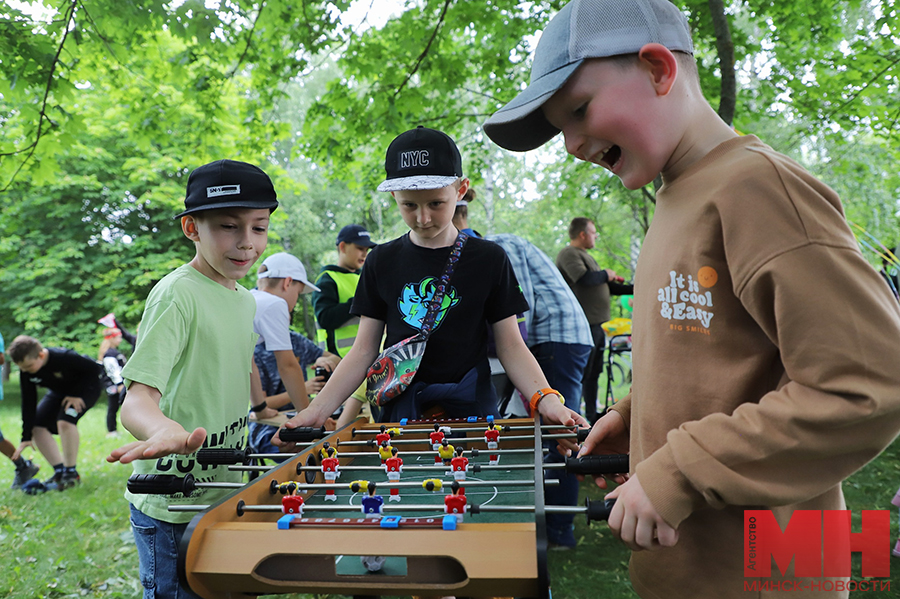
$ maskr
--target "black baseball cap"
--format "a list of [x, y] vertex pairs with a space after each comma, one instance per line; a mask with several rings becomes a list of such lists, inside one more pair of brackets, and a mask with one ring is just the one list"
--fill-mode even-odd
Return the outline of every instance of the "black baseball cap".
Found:
[[453, 139], [443, 132], [419, 126], [415, 129], [403, 133], [394, 139], [388, 147], [385, 160], [386, 180], [378, 186], [377, 190], [384, 192], [408, 190], [422, 190], [439, 189], [452, 184], [462, 176], [462, 162], [460, 153]]
[[351, 224], [342, 228], [337, 237], [336, 246], [343, 242], [350, 243], [363, 247], [375, 247], [377, 244], [371, 240], [369, 232], [362, 225]]
[[185, 202], [185, 210], [173, 218], [179, 218], [185, 215], [207, 210], [229, 208], [268, 209], [273, 212], [278, 206], [277, 197], [271, 180], [267, 174], [257, 166], [238, 161], [223, 159], [198, 167], [190, 174], [187, 185]]

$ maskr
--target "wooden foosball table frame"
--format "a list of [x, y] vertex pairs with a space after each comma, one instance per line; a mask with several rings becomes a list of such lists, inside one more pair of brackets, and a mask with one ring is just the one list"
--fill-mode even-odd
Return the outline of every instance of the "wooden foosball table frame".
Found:
[[[498, 425], [533, 426], [533, 440], [501, 440], [503, 448], [532, 448], [534, 452], [534, 517], [522, 522], [479, 522], [467, 515], [453, 532], [439, 528], [307, 527], [278, 531], [275, 524], [281, 513], [241, 511], [241, 506], [272, 504], [281, 500], [272, 497], [271, 482], [298, 479], [297, 465], [318, 465], [317, 455], [325, 442], [341, 449], [341, 444], [359, 438], [359, 432], [378, 429], [362, 419], [320, 440], [192, 518], [183, 537], [179, 552], [179, 574], [182, 584], [206, 599], [228, 599], [266, 594], [305, 593], [363, 596], [400, 595], [480, 597], [550, 598], [544, 506], [541, 430], [532, 419], [497, 420]], [[385, 575], [348, 576], [336, 573], [335, 556], [375, 555], [405, 557], [407, 565], [405, 576]], [[427, 433], [434, 429], [431, 423], [404, 425], [402, 439], [410, 439], [409, 432], [422, 429], [422, 442], [403, 446], [405, 451], [431, 451]], [[486, 450], [486, 444], [478, 433], [469, 433], [473, 440], [466, 442], [466, 449]], [[322, 472], [306, 471], [307, 482], [325, 483]], [[350, 465], [354, 458], [340, 456], [341, 467]], [[318, 491], [303, 492], [304, 500]], [[456, 426], [472, 427], [477, 425], [460, 423]]]

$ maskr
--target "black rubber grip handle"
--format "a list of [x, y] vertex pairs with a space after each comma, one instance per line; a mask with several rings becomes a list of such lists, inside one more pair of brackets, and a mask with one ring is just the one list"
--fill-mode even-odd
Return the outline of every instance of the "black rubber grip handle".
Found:
[[577, 442], [582, 443], [586, 440], [592, 428], [578, 428], [576, 432], [577, 436]]
[[195, 489], [195, 480], [192, 474], [188, 474], [183, 478], [172, 475], [133, 474], [127, 481], [127, 487], [128, 491], [134, 494], [151, 494], [170, 495], [178, 493], [182, 493], [186, 496], [190, 495]]
[[611, 454], [609, 455], [591, 455], [580, 457], [567, 457], [565, 461], [567, 472], [575, 474], [588, 475], [615, 474], [624, 474], [629, 472], [629, 456], [626, 454]]
[[594, 500], [586, 499], [585, 502], [587, 520], [589, 524], [593, 521], [607, 521], [615, 503], [615, 499], [601, 500]]
[[197, 462], [201, 464], [213, 464], [217, 465], [236, 464], [241, 464], [248, 465], [251, 461], [249, 447], [243, 449], [227, 448], [214, 448], [202, 449], [197, 452]]
[[325, 426], [319, 428], [307, 427], [298, 427], [293, 429], [283, 428], [279, 431], [279, 438], [284, 442], [297, 442], [312, 441], [324, 437], [326, 434]]

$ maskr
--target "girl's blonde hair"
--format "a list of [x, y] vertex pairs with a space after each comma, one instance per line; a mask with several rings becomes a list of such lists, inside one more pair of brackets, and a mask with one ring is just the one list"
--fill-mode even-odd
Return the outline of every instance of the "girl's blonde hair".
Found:
[[99, 348], [97, 361], [102, 362], [106, 353], [113, 345], [113, 339], [122, 337], [121, 331], [117, 328], [108, 328], [104, 330], [104, 338]]

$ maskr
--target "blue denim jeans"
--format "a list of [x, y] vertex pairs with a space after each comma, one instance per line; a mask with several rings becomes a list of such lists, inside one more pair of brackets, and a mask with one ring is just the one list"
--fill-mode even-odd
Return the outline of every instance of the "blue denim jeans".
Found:
[[[533, 346], [531, 350], [549, 383], [550, 387], [560, 392], [565, 400], [565, 406], [579, 413], [582, 387], [582, 377], [589, 357], [593, 348], [586, 345], [549, 342]], [[577, 505], [579, 484], [575, 475], [566, 474], [564, 470], [547, 470], [547, 479], [559, 479], [559, 485], [545, 486], [545, 504], [572, 506]], [[551, 542], [555, 542], [564, 532], [573, 528], [574, 514], [547, 514], [546, 519], [548, 532]], [[544, 442], [549, 449], [544, 462], [562, 462], [565, 458], [557, 451], [557, 441]]]
[[199, 597], [180, 585], [177, 572], [178, 554], [178, 546], [188, 524], [174, 524], [161, 521], [145, 515], [131, 505], [131, 523], [138, 552], [140, 577], [144, 592], [143, 599], [200, 599]]

